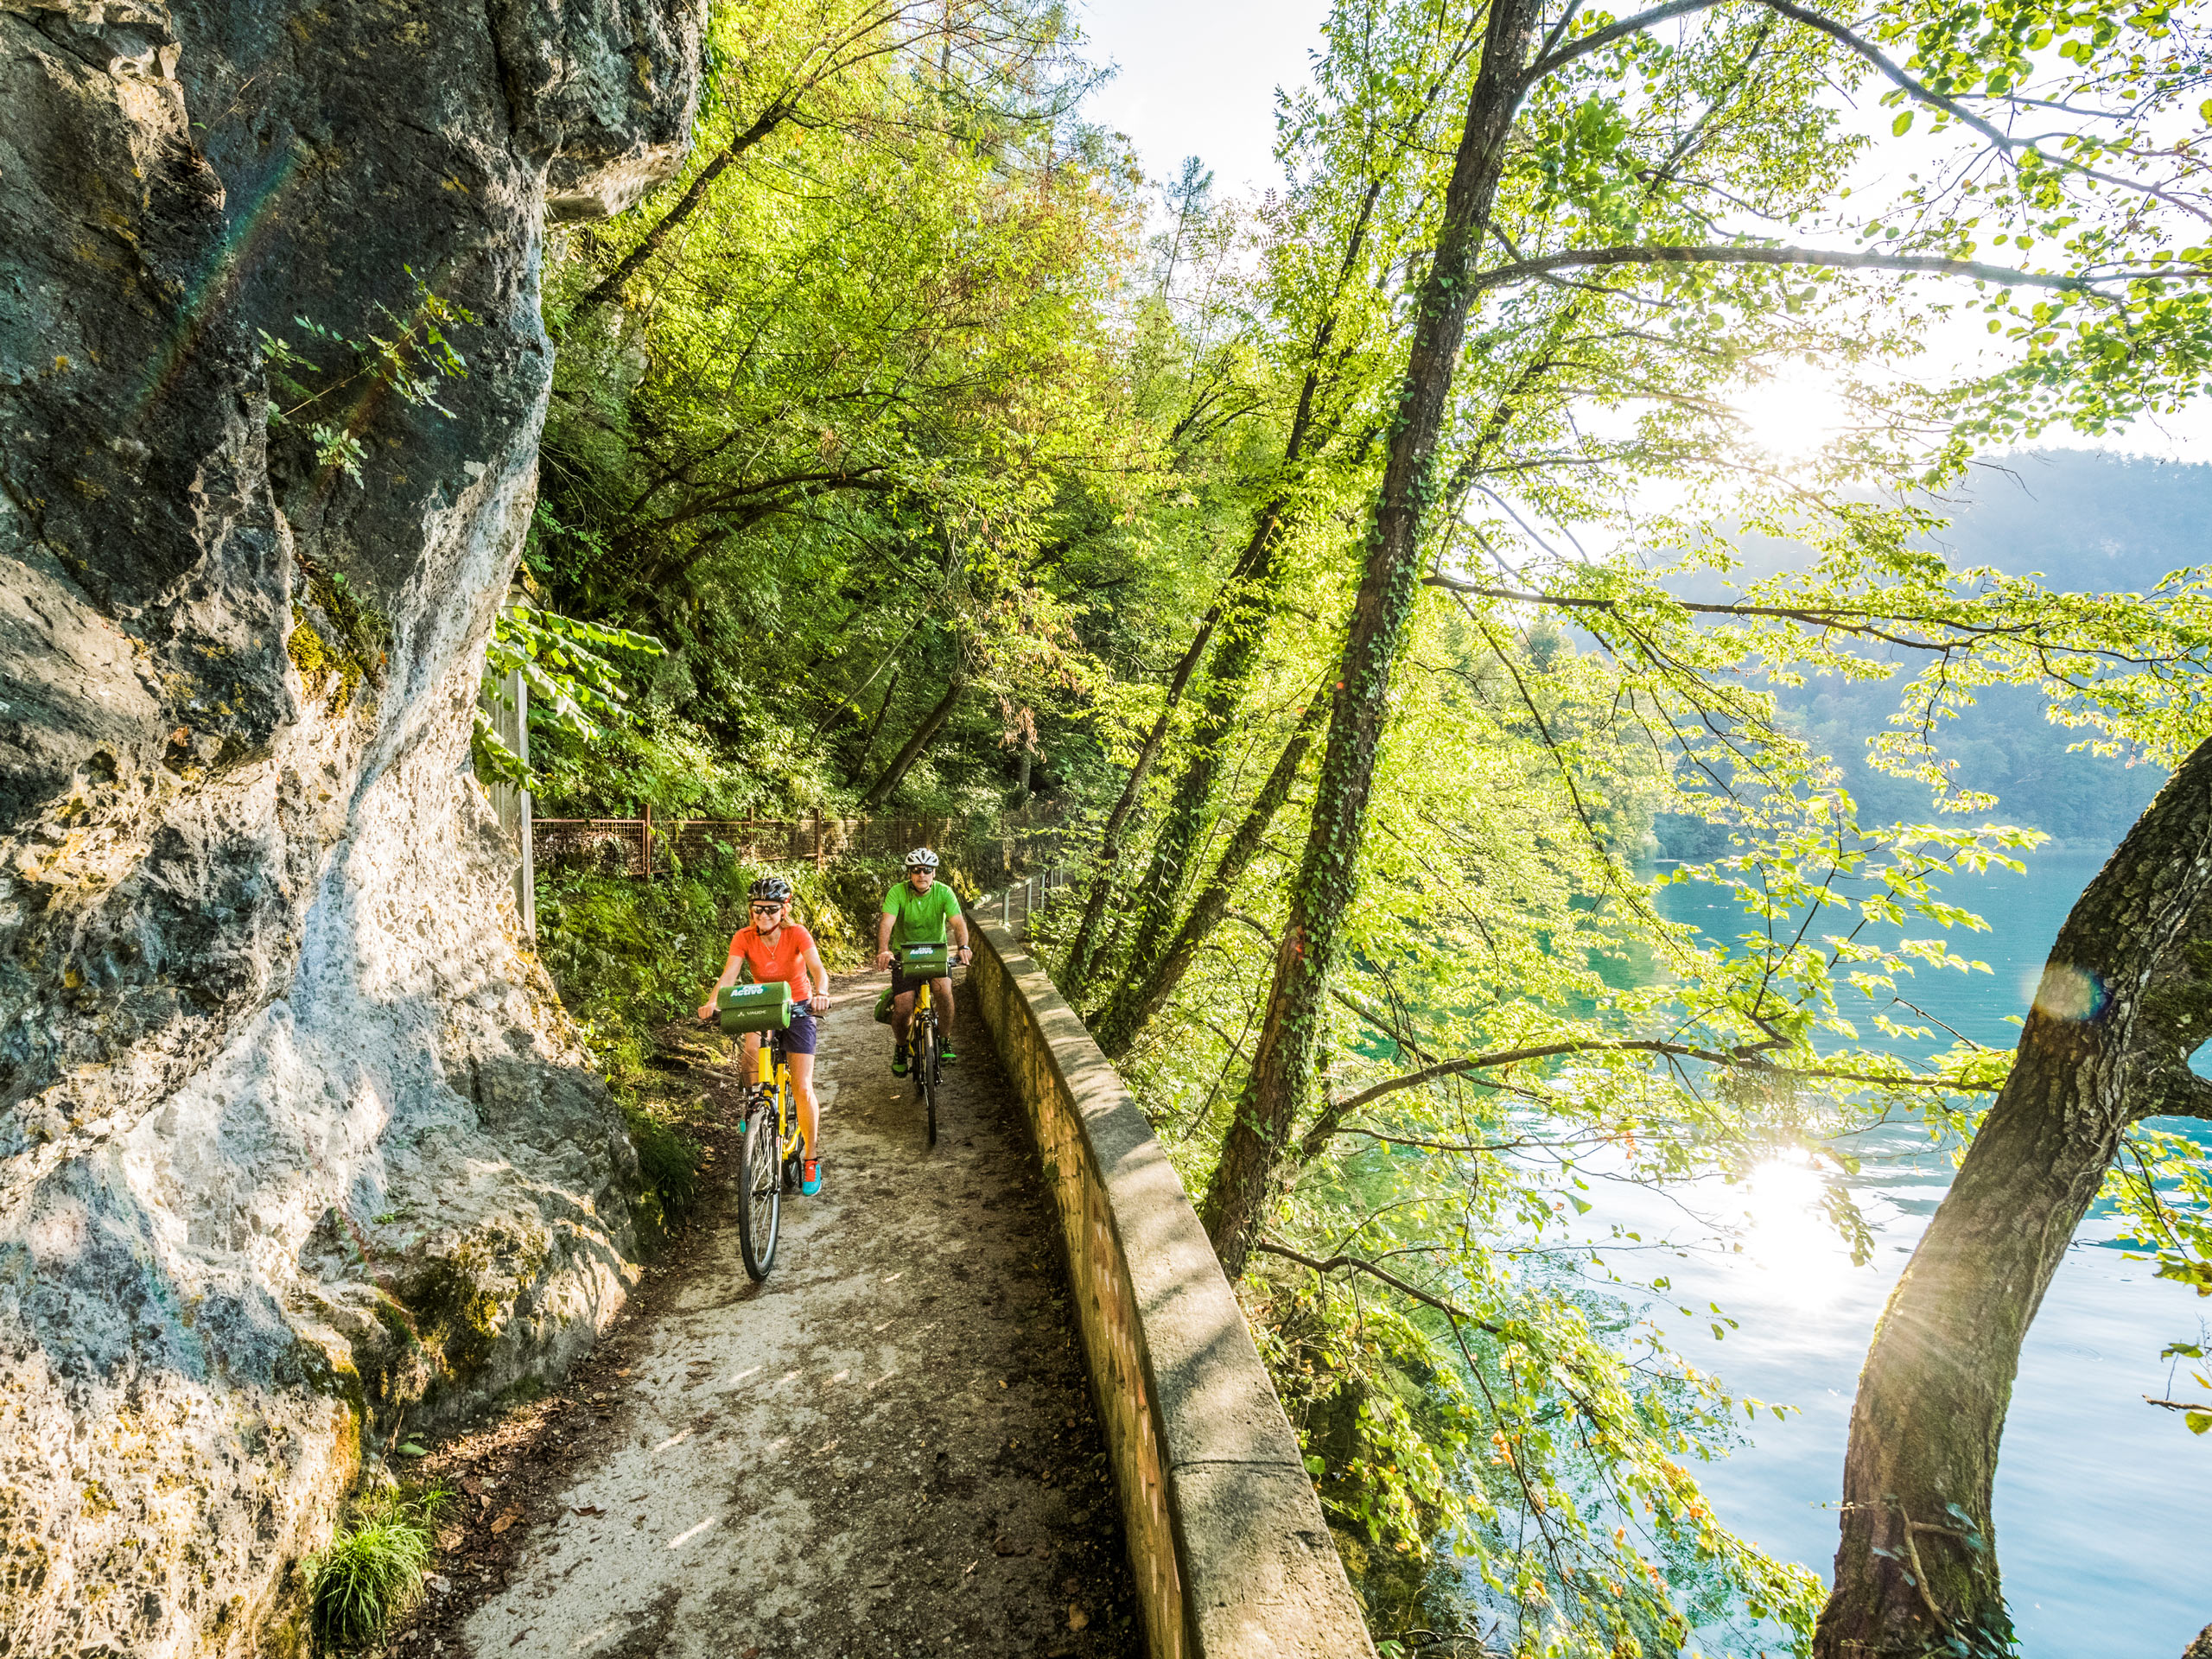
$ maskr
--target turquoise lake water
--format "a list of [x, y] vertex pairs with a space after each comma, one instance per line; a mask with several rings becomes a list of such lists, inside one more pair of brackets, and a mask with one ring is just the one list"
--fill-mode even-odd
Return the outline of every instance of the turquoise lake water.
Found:
[[[2023, 1651], [2033, 1659], [2175, 1659], [2212, 1618], [2212, 1438], [2190, 1436], [2175, 1414], [2145, 1404], [2143, 1395], [2202, 1395], [2157, 1355], [2171, 1340], [2198, 1340], [2209, 1305], [2116, 1247], [2111, 1223], [2094, 1214], [2081, 1230], [2030, 1332], [2004, 1436], [1995, 1498], [1995, 1541]], [[1741, 1255], [1708, 1249], [1664, 1262], [1674, 1300], [1699, 1308], [1715, 1301], [1741, 1325], [1716, 1344], [1702, 1316], [1668, 1325], [1681, 1352], [1741, 1394], [1801, 1408], [1786, 1424], [1765, 1419], [1750, 1446], [1700, 1472], [1719, 1513], [1738, 1531], [1827, 1577], [1837, 1534], [1834, 1516], [1855, 1378], [1884, 1300], [1949, 1181], [1948, 1160], [1929, 1157], [1924, 1135], [1885, 1129], [1859, 1145], [1866, 1166], [1848, 1185], [1877, 1232], [1874, 1259], [1862, 1268], [1815, 1213], [1821, 1178], [1808, 1168], [1774, 1165], [1748, 1187], [1717, 1187], [1691, 1198], [1709, 1216], [1745, 1226]], [[2059, 851], [2031, 857], [2029, 873], [1954, 878], [1944, 896], [1980, 912], [1994, 931], [1955, 937], [1954, 950], [1989, 963], [1991, 975], [1922, 974], [1907, 995], [1968, 1038], [2008, 1048], [2018, 1034], [2004, 1016], [2024, 1014], [2059, 925], [2106, 854]], [[1671, 1199], [1618, 1186], [1604, 1194], [1597, 1218], [1686, 1240], [1697, 1235]], [[1739, 931], [1739, 915], [1723, 893], [1679, 887], [1667, 893], [1669, 912], [1724, 936]], [[1634, 1258], [1610, 1258], [1626, 1274]]]

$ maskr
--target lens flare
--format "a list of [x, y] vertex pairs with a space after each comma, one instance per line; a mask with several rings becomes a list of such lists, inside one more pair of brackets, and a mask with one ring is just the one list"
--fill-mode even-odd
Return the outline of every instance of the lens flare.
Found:
[[2076, 1022], [2095, 1017], [2106, 1003], [2106, 988], [2094, 972], [2052, 962], [2044, 971], [2035, 997], [2034, 1008], [2050, 1019]]

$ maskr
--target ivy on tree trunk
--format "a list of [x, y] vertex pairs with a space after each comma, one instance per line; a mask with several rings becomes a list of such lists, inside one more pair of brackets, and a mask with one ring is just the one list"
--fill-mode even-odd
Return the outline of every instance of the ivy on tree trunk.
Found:
[[882, 804], [896, 790], [912, 765], [927, 748], [954, 709], [967, 687], [968, 675], [964, 658], [957, 661], [943, 696], [925, 715], [890, 765], [861, 803], [861, 812], [871, 811]]
[[1078, 926], [1064, 964], [1061, 976], [1071, 996], [1077, 996], [1094, 969], [1097, 936], [1112, 893], [1114, 868], [1119, 858], [1122, 836], [1141, 797], [1142, 787], [1164, 745], [1174, 713], [1222, 616], [1230, 592], [1264, 542], [1271, 524], [1263, 512], [1262, 528], [1230, 578], [1230, 585], [1202, 617], [1192, 641], [1171, 675], [1164, 704], [1138, 753], [1105, 824], [1097, 856], [1097, 866]]
[[1141, 949], [1129, 973], [1093, 1024], [1103, 1052], [1118, 1060], [1174, 992], [1206, 938], [1226, 914], [1236, 887], [1261, 847], [1269, 824], [1284, 803], [1329, 705], [1327, 697], [1318, 694], [1302, 715], [1293, 735], [1173, 941], [1154, 960]]
[[[1339, 265], [1336, 289], [1306, 352], [1306, 367], [1284, 446], [1281, 484], [1255, 512], [1252, 533], [1223, 594], [1210, 609], [1173, 677], [1166, 706], [1158, 718], [1108, 819], [1099, 851], [1097, 870], [1059, 977], [1068, 995], [1077, 1002], [1098, 973], [1099, 931], [1112, 894], [1121, 837], [1167, 733], [1173, 713], [1227, 605], [1241, 596], [1240, 584], [1249, 582], [1270, 584], [1275, 550], [1287, 529], [1294, 499], [1290, 486], [1316, 444], [1334, 436], [1334, 424], [1318, 416], [1320, 400], [1335, 377], [1329, 358], [1338, 322], [1338, 305], [1363, 254], [1384, 180], [1379, 173], [1364, 188]], [[1193, 785], [1188, 769], [1177, 791], [1178, 800]], [[1205, 792], [1211, 797], [1213, 772], [1204, 779]]]
[[1268, 626], [1274, 614], [1278, 565], [1273, 552], [1278, 538], [1271, 537], [1224, 622], [1221, 639], [1215, 648], [1211, 681], [1202, 701], [1185, 760], [1134, 895], [1132, 944], [1126, 957], [1131, 973], [1143, 973], [1173, 925], [1190, 859], [1198, 846], [1230, 749], [1259, 669]]
[[1495, 200], [1539, 9], [1533, 0], [1500, 0], [1489, 13], [1483, 54], [1446, 194], [1436, 250], [1418, 291], [1414, 338], [1397, 403], [1382, 482], [1367, 538], [1367, 556], [1346, 640], [1312, 823], [1277, 958], [1261, 1038], [1201, 1212], [1228, 1274], [1239, 1278], [1262, 1227], [1296, 1115], [1309, 1088], [1322, 999], [1343, 916], [1351, 905], [1393, 669], [1418, 590], [1421, 524], [1433, 489], [1437, 446], [1465, 334], [1471, 292], [1468, 282]]

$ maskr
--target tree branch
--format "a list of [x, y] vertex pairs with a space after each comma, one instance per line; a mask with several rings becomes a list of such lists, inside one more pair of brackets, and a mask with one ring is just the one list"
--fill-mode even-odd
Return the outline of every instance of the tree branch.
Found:
[[[1716, 1065], [1745, 1066], [1780, 1079], [1847, 1081], [1885, 1087], [1937, 1089], [1963, 1093], [1994, 1093], [1999, 1085], [1963, 1083], [1951, 1078], [1871, 1074], [1827, 1067], [1782, 1066], [1761, 1057], [1760, 1052], [1781, 1046], [1777, 1039], [1725, 1051], [1653, 1039], [1581, 1039], [1521, 1048], [1443, 1061], [1381, 1083], [1326, 1109], [1330, 1116], [1339, 1122], [1352, 1111], [1381, 1097], [1446, 1077], [1573, 1053], [1634, 1052], [1696, 1059]], [[2212, 1083], [2203, 1085], [2208, 1116], [2212, 1116]], [[2186, 1115], [2172, 1105], [2161, 1104], [2158, 1110], [2164, 1115]]]
[[[1907, 95], [1961, 122], [2006, 155], [2020, 149], [2035, 149], [2035, 140], [2017, 139], [1955, 100], [1919, 81], [1845, 26], [1789, 0], [1758, 0], [1774, 12], [1829, 36], [1861, 58]], [[2100, 171], [2064, 156], [2037, 151], [2050, 165], [2120, 188], [2138, 192], [2212, 223], [2212, 217], [2205, 210], [2158, 188]]]
[[572, 327], [620, 296], [632, 275], [656, 254], [670, 235], [695, 212], [716, 178], [728, 168], [790, 118], [796, 106], [794, 100], [779, 99], [771, 103], [744, 131], [741, 132], [699, 171], [682, 197], [606, 276], [581, 297], [569, 315], [569, 322]]
[[1521, 83], [1523, 92], [1572, 62], [1664, 21], [1713, 8], [1720, 0], [1669, 0], [1669, 3], [1621, 20], [1540, 56], [1528, 69]]
[[1523, 258], [1477, 275], [1469, 280], [1479, 290], [1564, 269], [1662, 264], [1732, 264], [1880, 270], [1958, 276], [2007, 287], [2024, 286], [2111, 298], [2100, 283], [2158, 277], [2186, 280], [2212, 279], [2212, 270], [2190, 265], [2172, 269], [2116, 270], [2094, 277], [2036, 273], [1982, 262], [1936, 256], [1894, 255], [1762, 245], [1675, 245], [1582, 249]]
[[1464, 1321], [1496, 1337], [1505, 1338], [1505, 1331], [1419, 1288], [1369, 1260], [1341, 1254], [1324, 1259], [1313, 1258], [1283, 1245], [1263, 1240], [1251, 1246], [1255, 1251], [1290, 1260], [1323, 1276], [1346, 1267], [1365, 1273], [1418, 1301], [1441, 1312], [1456, 1321]]
[[2131, 1103], [2132, 1115], [2138, 1119], [2159, 1116], [2183, 1116], [2212, 1122], [2212, 1083], [2191, 1071], [2184, 1062], [2168, 1067], [2159, 1074], [2140, 1100]]

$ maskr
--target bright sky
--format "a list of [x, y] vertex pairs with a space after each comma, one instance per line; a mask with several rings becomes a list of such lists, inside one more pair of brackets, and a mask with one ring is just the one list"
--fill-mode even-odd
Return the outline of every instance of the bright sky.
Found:
[[[1276, 89], [1303, 85], [1328, 7], [1325, 0], [1077, 0], [1090, 60], [1119, 71], [1090, 101], [1090, 118], [1128, 134], [1154, 183], [1173, 176], [1185, 156], [1197, 155], [1215, 172], [1217, 194], [1255, 194], [1282, 181], [1273, 155]], [[2212, 460], [2212, 400], [2174, 417], [2101, 441], [2055, 431], [2038, 447], [2100, 447], [2183, 460]], [[1761, 389], [1744, 399], [1745, 411], [1777, 436], [1776, 449], [1783, 457], [1815, 443], [1826, 427], [1827, 401], [1819, 385], [1802, 382]], [[1965, 358], [1986, 343], [1977, 324], [1961, 324], [1954, 349]]]
[[1093, 61], [1118, 65], [1120, 73], [1091, 100], [1091, 118], [1131, 136], [1149, 177], [1162, 181], [1174, 175], [1185, 156], [1198, 154], [1215, 172], [1220, 194], [1263, 190], [1280, 182], [1273, 156], [1275, 89], [1302, 84], [1328, 8], [1324, 0], [1079, 0], [1078, 10]]

